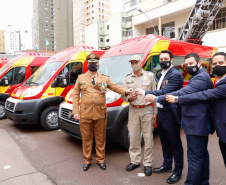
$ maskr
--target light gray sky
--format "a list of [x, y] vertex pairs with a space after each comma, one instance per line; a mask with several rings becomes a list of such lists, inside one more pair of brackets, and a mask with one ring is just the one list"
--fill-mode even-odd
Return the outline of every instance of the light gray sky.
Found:
[[[0, 29], [4, 28], [9, 24], [15, 25], [14, 26], [14, 28], [17, 29], [26, 29], [26, 27], [30, 27], [27, 29], [31, 29], [32, 22], [33, 6], [33, 0], [0, 0]], [[122, 6], [123, 0], [111, 0], [111, 4], [112, 14], [116, 13], [118, 11], [122, 10]]]
[[0, 6], [0, 29], [4, 28], [9, 24], [15, 25], [14, 26], [14, 28], [17, 29], [31, 29], [32, 22], [33, 6], [33, 0], [0, 0], [1, 5]]

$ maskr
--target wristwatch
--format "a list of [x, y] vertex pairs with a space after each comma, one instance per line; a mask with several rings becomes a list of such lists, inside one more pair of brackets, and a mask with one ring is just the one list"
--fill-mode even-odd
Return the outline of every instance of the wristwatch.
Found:
[[175, 97], [175, 103], [178, 103], [178, 97]]
[[157, 102], [157, 97], [155, 97], [154, 100], [154, 102]]

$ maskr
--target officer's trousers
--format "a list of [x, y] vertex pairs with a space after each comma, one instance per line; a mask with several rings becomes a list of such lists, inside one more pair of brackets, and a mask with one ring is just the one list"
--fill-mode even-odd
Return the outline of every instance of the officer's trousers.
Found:
[[92, 161], [91, 152], [92, 154], [93, 142], [93, 132], [94, 134], [95, 139], [96, 159], [97, 163], [104, 163], [105, 159], [105, 154], [106, 134], [106, 121], [105, 119], [93, 120], [85, 119], [81, 118], [79, 122], [81, 134], [82, 136], [82, 144], [83, 150], [84, 164], [90, 164]]
[[141, 129], [144, 139], [144, 144], [145, 142], [144, 149], [144, 158], [143, 162], [144, 166], [152, 166], [153, 160], [154, 143], [153, 142], [153, 125], [152, 121], [153, 113], [153, 108], [150, 106], [143, 108], [135, 108], [131, 106], [130, 105], [128, 127], [130, 138], [130, 145], [129, 152], [131, 160], [131, 163], [136, 164], [136, 165], [141, 163]]

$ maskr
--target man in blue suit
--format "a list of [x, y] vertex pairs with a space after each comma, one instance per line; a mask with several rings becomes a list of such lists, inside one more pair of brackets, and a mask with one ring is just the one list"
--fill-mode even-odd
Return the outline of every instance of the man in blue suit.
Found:
[[[210, 106], [210, 101], [207, 100], [203, 102], [196, 102], [192, 104], [180, 106], [182, 108], [181, 112], [184, 129], [186, 135], [187, 141], [187, 145], [188, 171], [187, 178], [184, 185], [190, 185], [209, 184], [209, 154], [207, 148], [208, 142], [209, 126], [210, 118], [209, 114]], [[169, 94], [176, 96], [180, 96], [190, 94], [197, 92], [202, 91], [213, 88], [213, 84], [211, 79], [208, 73], [202, 68], [200, 59], [198, 54], [194, 53], [191, 53], [185, 56], [185, 63], [187, 71], [191, 76], [190, 80], [186, 87]], [[166, 102], [166, 96], [162, 96], [156, 97], [153, 95], [149, 95], [149, 101], [156, 101], [162, 103]]]
[[[172, 172], [172, 161], [174, 157], [175, 167], [173, 173], [167, 180], [167, 183], [172, 184], [178, 182], [181, 178], [183, 167], [183, 149], [181, 140], [180, 135], [180, 129], [181, 119], [179, 105], [175, 104], [166, 103], [162, 104], [157, 104], [158, 110], [158, 115], [157, 120], [159, 133], [162, 146], [163, 155], [164, 159], [163, 163], [160, 168], [155, 168], [154, 171], [156, 173]], [[183, 85], [183, 77], [180, 72], [173, 67], [172, 63], [173, 59], [173, 55], [171, 51], [167, 50], [162, 50], [159, 55], [160, 67], [163, 69], [158, 79], [157, 91], [144, 91], [140, 89], [137, 89], [137, 93], [141, 95], [151, 94], [155, 94], [157, 96], [163, 95], [181, 89]]]
[[216, 84], [214, 89], [210, 89], [203, 91], [187, 95], [176, 97], [171, 95], [167, 95], [167, 101], [174, 103], [178, 99], [179, 104], [183, 106], [183, 105], [196, 103], [197, 102], [205, 102], [209, 100], [212, 101], [211, 108], [212, 117], [213, 121], [217, 134], [219, 138], [219, 144], [224, 161], [225, 166], [226, 168], [226, 120], [225, 116], [226, 106], [226, 53], [222, 52], [217, 52], [212, 58], [212, 62], [213, 74], [214, 74], [219, 77], [219, 79]]

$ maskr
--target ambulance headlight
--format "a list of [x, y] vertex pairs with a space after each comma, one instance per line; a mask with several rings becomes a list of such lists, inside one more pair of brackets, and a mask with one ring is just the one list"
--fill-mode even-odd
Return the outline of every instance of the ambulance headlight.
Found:
[[25, 93], [24, 97], [29, 97], [36, 96], [38, 94], [43, 90], [43, 86], [37, 86], [39, 87], [31, 88]]
[[119, 99], [121, 96], [121, 95], [112, 91], [108, 91], [110, 92], [106, 92], [106, 101], [107, 105], [108, 103], [112, 103]]

